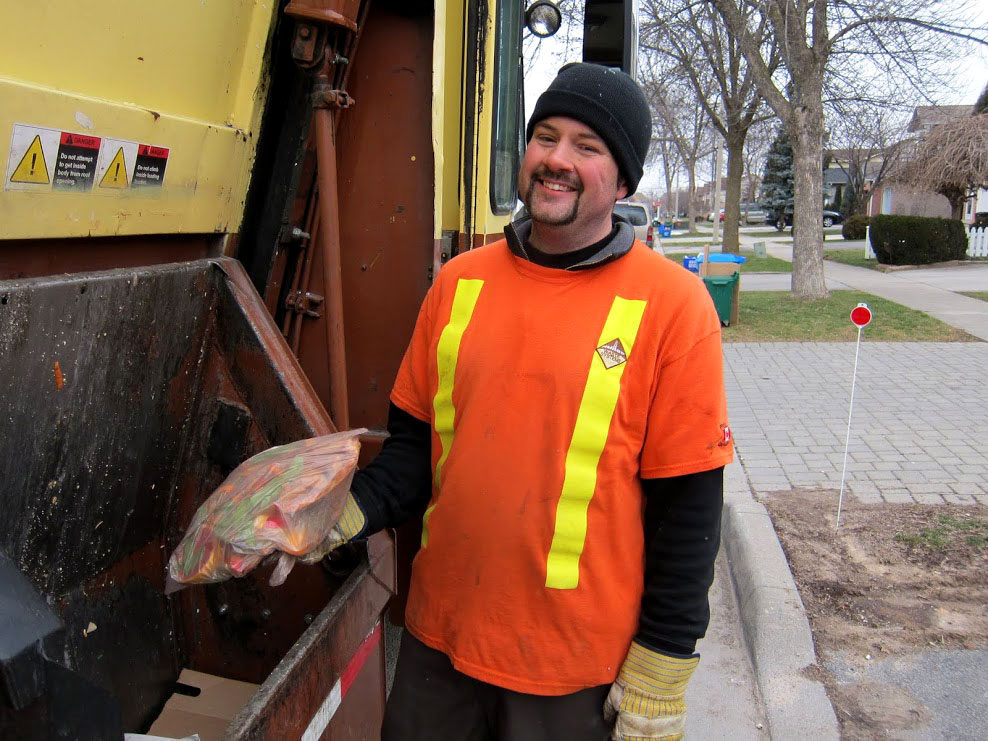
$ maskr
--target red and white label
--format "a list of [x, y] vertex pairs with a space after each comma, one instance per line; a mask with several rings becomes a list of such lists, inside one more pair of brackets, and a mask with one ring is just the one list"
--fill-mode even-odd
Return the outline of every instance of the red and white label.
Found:
[[131, 141], [14, 123], [12, 132], [4, 186], [5, 190], [82, 193], [113, 196], [131, 189], [144, 188], [146, 195], [154, 196], [162, 188], [171, 149], [164, 147]]
[[372, 652], [380, 642], [382, 633], [381, 624], [377, 623], [372, 631], [361, 643], [357, 648], [353, 656], [321, 705], [312, 718], [300, 741], [318, 741], [336, 713], [350, 688]]

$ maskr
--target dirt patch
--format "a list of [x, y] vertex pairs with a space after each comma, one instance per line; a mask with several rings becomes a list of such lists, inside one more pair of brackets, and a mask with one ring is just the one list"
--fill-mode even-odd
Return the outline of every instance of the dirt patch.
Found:
[[[838, 492], [827, 490], [794, 490], [760, 497], [771, 515], [809, 617], [818, 653], [825, 659], [829, 654], [856, 655], [864, 662], [892, 655], [914, 653], [931, 647], [982, 649], [988, 645], [988, 506], [862, 504], [845, 494], [839, 532], [836, 527]], [[821, 673], [846, 738], [887, 738], [878, 729], [909, 728], [925, 720], [917, 715], [914, 702], [891, 685], [839, 686], [825, 671]]]

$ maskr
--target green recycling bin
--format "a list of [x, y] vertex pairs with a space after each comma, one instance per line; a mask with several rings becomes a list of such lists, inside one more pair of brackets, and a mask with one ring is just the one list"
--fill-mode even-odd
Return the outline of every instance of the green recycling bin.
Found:
[[736, 288], [739, 282], [740, 272], [735, 272], [729, 275], [709, 275], [702, 278], [713, 300], [719, 318], [723, 326], [730, 326], [732, 314], [732, 304], [734, 300]]

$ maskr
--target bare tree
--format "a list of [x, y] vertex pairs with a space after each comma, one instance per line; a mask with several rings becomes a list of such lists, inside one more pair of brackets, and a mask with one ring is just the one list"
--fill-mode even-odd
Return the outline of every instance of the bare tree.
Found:
[[870, 193], [887, 181], [898, 164], [906, 123], [901, 113], [886, 106], [876, 106], [865, 103], [840, 101], [834, 104], [830, 134], [831, 154], [833, 162], [845, 175], [847, 183], [842, 202], [845, 217], [864, 213]]
[[749, 130], [745, 139], [744, 158], [745, 175], [743, 179], [742, 198], [749, 204], [756, 202], [758, 197], [758, 190], [761, 180], [763, 166], [770, 146], [774, 137], [774, 128], [777, 123], [776, 118], [755, 122]]
[[[758, 13], [737, 0], [711, 0], [731, 32], [737, 39], [763, 96], [791, 133], [796, 163], [792, 289], [794, 296], [811, 300], [827, 296], [823, 270], [822, 191], [822, 146], [824, 131], [824, 88], [828, 77], [833, 90], [842, 97], [859, 97], [863, 82], [894, 79], [921, 87], [944, 61], [951, 58], [960, 42], [988, 43], [985, 32], [959, 23], [976, 5], [960, 0], [951, 8], [945, 3], [922, 0], [761, 0]], [[786, 76], [773, 75], [763, 44], [763, 14], [767, 18], [784, 64]]]
[[[669, 58], [691, 84], [712, 125], [723, 139], [728, 153], [727, 166], [723, 250], [735, 253], [739, 251], [738, 227], [740, 219], [740, 198], [744, 166], [744, 143], [748, 130], [757, 119], [766, 117], [763, 101], [736, 39], [729, 33], [720, 17], [709, 4], [691, 2], [687, 0], [645, 0], [642, 9], [641, 45], [643, 54]], [[760, 30], [762, 47], [768, 50], [767, 68], [773, 73], [780, 60], [772, 38], [768, 33], [767, 20], [762, 17]], [[740, 0], [745, 6], [749, 0]]]
[[979, 188], [988, 188], [988, 113], [960, 117], [935, 126], [922, 138], [912, 144], [911, 151], [904, 156], [904, 162], [895, 178], [916, 187], [934, 191], [946, 197], [951, 206], [951, 218], [961, 220], [964, 202], [975, 195]]
[[688, 200], [689, 231], [695, 231], [697, 214], [696, 203], [696, 172], [698, 164], [702, 158], [713, 151], [710, 123], [707, 114], [688, 81], [683, 77], [682, 70], [668, 65], [660, 66], [656, 60], [645, 59], [640, 72], [640, 81], [652, 108], [656, 139], [670, 142], [676, 151], [688, 178]]
[[673, 208], [672, 194], [673, 190], [673, 184], [676, 174], [681, 171], [683, 163], [675, 142], [668, 137], [654, 135], [649, 149], [649, 163], [661, 162], [665, 186], [666, 202], [663, 207], [668, 211]]

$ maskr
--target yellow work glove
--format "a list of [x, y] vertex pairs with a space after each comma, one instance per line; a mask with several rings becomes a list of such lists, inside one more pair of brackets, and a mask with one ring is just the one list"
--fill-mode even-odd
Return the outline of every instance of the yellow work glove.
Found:
[[686, 686], [699, 662], [699, 655], [682, 658], [659, 653], [633, 642], [618, 677], [611, 688], [604, 707], [606, 721], [616, 719], [611, 739], [618, 741], [678, 741], [683, 738], [686, 708], [684, 698]]
[[347, 496], [344, 507], [339, 519], [324, 542], [328, 545], [330, 550], [349, 542], [360, 534], [366, 526], [366, 517], [350, 492]]

